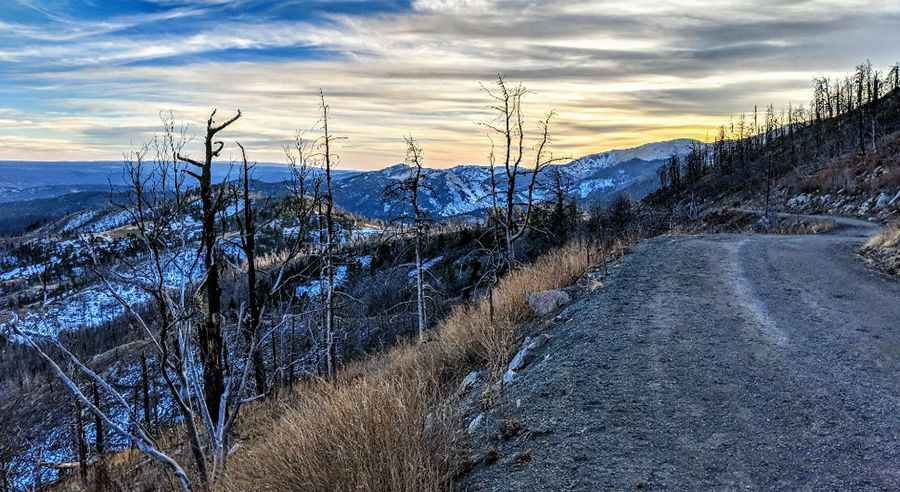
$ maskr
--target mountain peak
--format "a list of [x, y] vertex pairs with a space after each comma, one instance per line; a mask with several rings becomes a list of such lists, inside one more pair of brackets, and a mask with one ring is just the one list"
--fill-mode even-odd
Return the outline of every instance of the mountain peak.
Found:
[[627, 149], [616, 149], [589, 155], [574, 160], [565, 166], [576, 176], [581, 176], [593, 170], [611, 167], [621, 163], [636, 159], [647, 161], [655, 161], [667, 159], [674, 154], [681, 156], [686, 155], [694, 145], [701, 144], [698, 140], [686, 138], [654, 142]]

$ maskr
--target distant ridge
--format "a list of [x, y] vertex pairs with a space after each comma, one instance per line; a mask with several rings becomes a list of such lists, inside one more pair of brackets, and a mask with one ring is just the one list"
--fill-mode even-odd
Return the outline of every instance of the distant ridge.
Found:
[[[627, 191], [637, 199], [655, 190], [655, 169], [673, 154], [685, 155], [697, 141], [688, 138], [652, 143], [626, 149], [617, 149], [588, 155], [557, 166], [564, 178], [571, 197], [583, 201], [603, 203], [622, 191]], [[89, 192], [102, 193], [111, 189], [120, 190], [126, 184], [122, 171], [122, 163], [114, 161], [0, 161], [0, 204], [27, 200], [56, 198], [67, 194]], [[424, 206], [428, 213], [437, 218], [477, 213], [487, 207], [486, 198], [490, 189], [489, 168], [482, 165], [465, 164], [446, 169], [426, 169], [427, 189], [424, 193]], [[395, 164], [382, 169], [371, 171], [338, 170], [335, 185], [335, 200], [338, 205], [349, 211], [373, 218], [392, 219], [404, 214], [403, 206], [383, 202], [382, 192], [389, 183], [405, 177], [406, 169], [403, 164]], [[280, 183], [291, 179], [291, 168], [281, 163], [258, 163], [255, 170], [255, 180], [266, 183]], [[234, 175], [234, 169], [224, 164], [214, 167], [214, 179], [221, 180]], [[549, 176], [544, 174], [537, 192], [538, 201], [549, 196]], [[502, 176], [499, 180], [502, 189]]]

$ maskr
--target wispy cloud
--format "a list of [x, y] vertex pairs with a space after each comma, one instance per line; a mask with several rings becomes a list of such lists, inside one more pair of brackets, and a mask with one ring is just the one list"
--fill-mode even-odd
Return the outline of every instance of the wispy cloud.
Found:
[[479, 82], [490, 82], [500, 71], [532, 88], [529, 104], [533, 117], [553, 107], [560, 113], [555, 145], [561, 154], [573, 155], [676, 136], [704, 137], [733, 113], [761, 104], [805, 103], [811, 76], [845, 71], [866, 57], [881, 65], [895, 62], [900, 7], [874, 1], [792, 0], [697, 1], [691, 0], [542, 2], [535, 0], [431, 0], [363, 2], [236, 0], [152, 0], [144, 10], [108, 7], [119, 2], [59, 0], [57, 10], [39, 6], [37, 0], [16, 0], [21, 8], [0, 16], [0, 109], [0, 158], [114, 158], [156, 126], [158, 111], [173, 109], [184, 119], [200, 122], [211, 107], [242, 109], [246, 115], [231, 137], [247, 143], [258, 159], [275, 160], [295, 130], [316, 122], [316, 93], [324, 87], [334, 108], [334, 128], [350, 138], [341, 146], [345, 166], [360, 168], [385, 165], [402, 158], [402, 136], [412, 132], [422, 140], [432, 166], [484, 161], [486, 138], [475, 123], [488, 117]]

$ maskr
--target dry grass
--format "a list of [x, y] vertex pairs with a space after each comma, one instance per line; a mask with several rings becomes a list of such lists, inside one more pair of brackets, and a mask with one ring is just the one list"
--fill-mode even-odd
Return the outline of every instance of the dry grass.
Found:
[[886, 226], [883, 231], [876, 235], [871, 237], [863, 246], [863, 250], [890, 249], [897, 249], [900, 245], [900, 224], [892, 223]]
[[795, 235], [820, 234], [832, 231], [835, 226], [834, 220], [800, 216], [782, 216], [775, 227], [767, 231], [759, 229], [761, 214], [746, 211], [731, 209], [718, 209], [707, 214], [699, 221], [678, 226], [672, 230], [670, 234], [681, 234], [685, 235], [707, 233], [747, 233], [762, 232], [770, 234]]
[[468, 368], [485, 365], [496, 372], [509, 359], [518, 337], [518, 327], [532, 316], [526, 300], [526, 293], [572, 285], [590, 266], [589, 258], [596, 260], [603, 255], [621, 255], [623, 244], [604, 252], [592, 245], [575, 243], [545, 255], [529, 266], [505, 276], [494, 290], [492, 323], [489, 297], [475, 304], [456, 308], [425, 343], [400, 345], [384, 354], [346, 367], [335, 382], [314, 381], [297, 387], [293, 401], [273, 420], [256, 419], [244, 425], [244, 440], [231, 462], [223, 489], [231, 491], [333, 490], [360, 491], [436, 491], [451, 488], [461, 446], [457, 441], [453, 390]]
[[427, 379], [386, 376], [364, 377], [346, 384], [313, 383], [303, 387], [299, 402], [276, 421], [268, 423], [271, 427], [243, 450], [239, 450], [231, 464], [226, 490], [284, 491], [291, 490], [437, 490], [448, 481], [454, 458], [450, 420], [430, 411], [435, 400], [435, 385]]
[[863, 246], [860, 251], [863, 256], [874, 265], [877, 269], [893, 275], [900, 275], [900, 224], [896, 223], [891, 223], [886, 226], [884, 230], [869, 239]]
[[797, 235], [820, 234], [829, 232], [833, 230], [835, 226], [835, 222], [830, 219], [800, 218], [801, 219], [789, 218], [782, 219], [773, 233], [787, 235]]
[[[225, 477], [217, 488], [226, 491], [435, 491], [452, 489], [454, 477], [465, 468], [466, 456], [454, 391], [466, 372], [475, 367], [487, 367], [498, 375], [520, 340], [519, 328], [533, 316], [525, 298], [527, 293], [572, 285], [595, 262], [624, 254], [625, 242], [604, 250], [592, 244], [574, 243], [541, 257], [532, 264], [505, 276], [493, 292], [493, 324], [488, 296], [473, 304], [456, 307], [424, 343], [405, 343], [367, 359], [347, 364], [333, 382], [317, 380], [295, 384], [293, 390], [283, 390], [279, 397], [246, 405], [241, 415], [240, 434]], [[170, 478], [140, 456], [122, 452], [107, 461], [115, 489], [140, 488], [144, 490], [167, 490], [175, 487]], [[161, 436], [162, 446], [175, 454], [182, 463], [191, 463], [184, 443], [173, 439], [175, 430]], [[55, 490], [86, 490], [75, 477], [57, 484]]]

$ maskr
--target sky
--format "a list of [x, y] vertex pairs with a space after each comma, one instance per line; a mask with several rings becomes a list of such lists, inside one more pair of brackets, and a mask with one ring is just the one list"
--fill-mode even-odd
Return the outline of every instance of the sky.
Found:
[[900, 59], [900, 2], [864, 0], [608, 0], [586, 1], [489, 0], [3, 0], [0, 9], [0, 160], [115, 160], [159, 131], [161, 111], [171, 111], [198, 135], [213, 107], [222, 115], [241, 109], [245, 116], [221, 137], [244, 144], [253, 160], [284, 163], [282, 147], [298, 132], [317, 126], [319, 89], [324, 90], [331, 110], [330, 128], [339, 138], [340, 166], [349, 169], [376, 169], [404, 160], [404, 135], [417, 137], [430, 168], [486, 161], [490, 145], [482, 123], [491, 120], [490, 101], [482, 89], [501, 74], [531, 90], [525, 99], [527, 129], [533, 133], [542, 114], [555, 109], [552, 145], [555, 156], [571, 157], [678, 137], [709, 138], [734, 115], [760, 105], [806, 104], [812, 77], [843, 75], [867, 59], [885, 70]]

